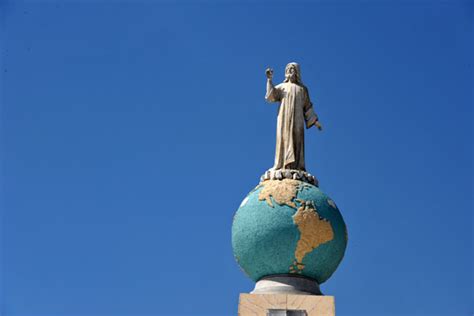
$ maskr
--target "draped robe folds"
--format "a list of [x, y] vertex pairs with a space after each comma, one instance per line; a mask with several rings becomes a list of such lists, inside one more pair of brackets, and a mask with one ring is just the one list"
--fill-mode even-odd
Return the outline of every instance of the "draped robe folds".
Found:
[[313, 109], [306, 86], [290, 82], [285, 82], [275, 86], [269, 82], [265, 99], [269, 102], [280, 102], [278, 113], [275, 160], [272, 170], [285, 169], [293, 169], [305, 171], [304, 146], [304, 126], [310, 128], [317, 121], [317, 117]]

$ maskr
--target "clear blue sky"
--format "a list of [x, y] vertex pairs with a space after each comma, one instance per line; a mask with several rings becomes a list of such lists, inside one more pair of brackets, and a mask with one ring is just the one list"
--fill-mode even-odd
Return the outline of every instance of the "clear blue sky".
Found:
[[333, 277], [321, 287], [326, 294], [335, 295], [338, 315], [472, 315], [473, 143], [473, 4], [467, 1], [252, 2], [196, 2], [51, 1], [1, 2], [1, 91], [2, 235], [1, 314], [6, 316], [201, 315], [236, 315], [239, 293], [251, 291], [253, 283], [242, 273], [233, 258], [230, 237], [232, 217], [242, 199], [257, 184], [259, 176], [273, 164], [276, 106], [264, 103], [266, 66], [274, 67], [276, 83], [282, 80], [285, 63], [298, 61], [325, 131], [307, 130], [306, 168], [320, 179], [321, 188], [336, 201], [348, 225], [349, 242], [345, 258]]

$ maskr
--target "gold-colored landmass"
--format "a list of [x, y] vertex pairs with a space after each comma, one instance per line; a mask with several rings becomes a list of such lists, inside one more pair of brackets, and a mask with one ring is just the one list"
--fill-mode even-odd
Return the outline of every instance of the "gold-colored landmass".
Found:
[[[302, 262], [306, 255], [322, 244], [333, 240], [334, 234], [332, 227], [329, 221], [320, 217], [312, 202], [296, 199], [298, 191], [309, 187], [309, 185], [298, 180], [286, 179], [281, 180], [270, 180], [260, 183], [254, 190], [262, 187], [258, 199], [261, 201], [265, 200], [270, 207], [274, 207], [273, 201], [280, 205], [286, 205], [297, 210], [293, 217], [294, 222], [300, 232], [300, 239], [298, 240], [295, 252], [295, 260], [289, 268], [289, 272], [301, 274], [305, 266]], [[302, 205], [299, 207], [295, 204], [297, 203]]]
[[297, 243], [297, 246], [295, 252], [295, 257], [296, 261], [290, 270], [301, 270], [305, 267], [302, 263], [304, 256], [320, 245], [330, 241], [335, 237], [330, 222], [320, 217], [315, 207], [308, 203], [303, 203], [301, 207], [298, 208], [297, 212], [293, 215], [293, 219], [299, 230], [301, 236]]
[[287, 179], [281, 180], [274, 180], [266, 181], [262, 182], [259, 186], [263, 187], [259, 194], [259, 200], [261, 201], [265, 200], [269, 206], [274, 207], [271, 198], [280, 205], [287, 205], [291, 207], [296, 209], [296, 205], [294, 201], [297, 195], [298, 188], [301, 182], [297, 180]]

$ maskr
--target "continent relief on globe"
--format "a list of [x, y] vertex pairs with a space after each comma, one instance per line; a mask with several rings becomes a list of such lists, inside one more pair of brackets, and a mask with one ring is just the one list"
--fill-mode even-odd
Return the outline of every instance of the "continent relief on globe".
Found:
[[[303, 190], [311, 186], [298, 180], [285, 179], [280, 181], [264, 181], [255, 189], [263, 187], [259, 194], [259, 201], [265, 200], [270, 207], [274, 207], [272, 200], [281, 205], [286, 205], [297, 210], [292, 218], [300, 233], [300, 237], [297, 243], [294, 255], [295, 259], [293, 263], [289, 268], [289, 273], [302, 273], [304, 267], [303, 260], [306, 255], [321, 245], [334, 239], [334, 233], [331, 225], [329, 221], [321, 217], [317, 211], [316, 207], [312, 201], [307, 201], [296, 199], [298, 190]], [[300, 204], [299, 208], [296, 203]]]

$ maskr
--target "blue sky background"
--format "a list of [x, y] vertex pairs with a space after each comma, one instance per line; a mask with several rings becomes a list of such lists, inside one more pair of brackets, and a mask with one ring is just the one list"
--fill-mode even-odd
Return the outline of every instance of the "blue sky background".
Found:
[[239, 293], [251, 291], [253, 283], [241, 272], [233, 258], [230, 237], [232, 217], [240, 203], [273, 161], [277, 106], [264, 103], [266, 66], [275, 68], [275, 82], [281, 82], [286, 62], [300, 62], [304, 81], [308, 87], [325, 131], [307, 130], [306, 168], [320, 179], [321, 188], [336, 201], [348, 225], [349, 243], [345, 258], [336, 272], [322, 287], [324, 293], [336, 296], [337, 315], [473, 315], [472, 209], [473, 79], [473, 6], [471, 1], [240, 2], [195, 2], [33, 1], [29, 2], [3, 1], [1, 5], [1, 92], [2, 234], [0, 314], [9, 316], [110, 315], [236, 315]]

